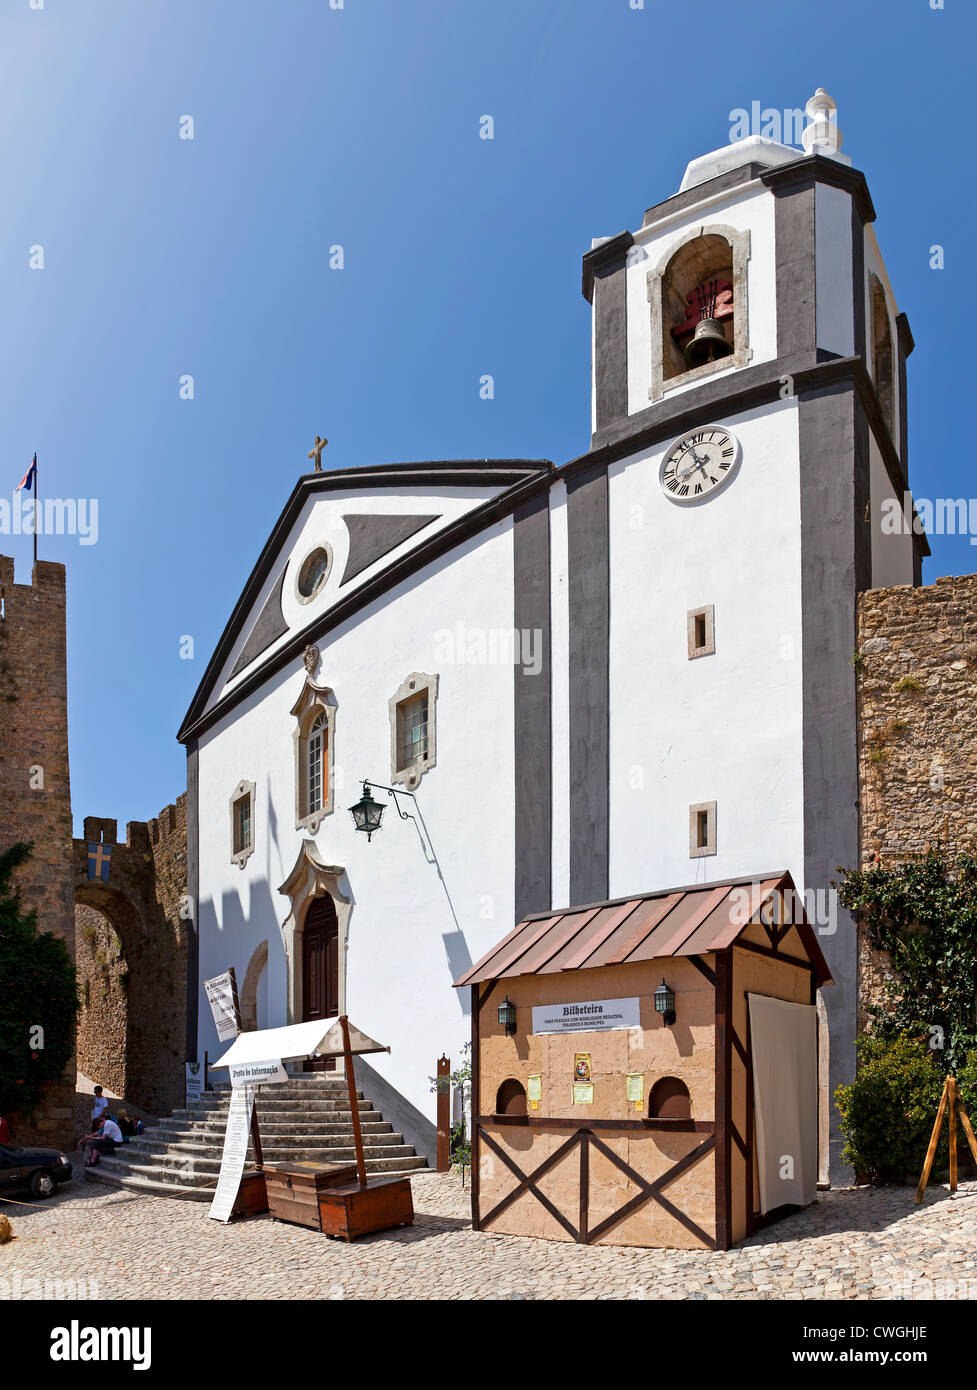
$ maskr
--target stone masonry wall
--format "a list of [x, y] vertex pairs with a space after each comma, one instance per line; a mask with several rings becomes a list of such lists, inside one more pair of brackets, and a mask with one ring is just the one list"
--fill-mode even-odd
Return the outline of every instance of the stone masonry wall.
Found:
[[[977, 840], [977, 575], [941, 578], [928, 587], [900, 586], [863, 592], [858, 602], [858, 681], [861, 868], [874, 861], [887, 868], [931, 849], [950, 855], [973, 849]], [[867, 1004], [884, 1004], [888, 961], [870, 948], [859, 929], [859, 1027], [865, 1027]]]
[[[117, 841], [117, 821], [86, 816], [83, 839], [75, 842], [79, 976], [84, 1006], [79, 1031], [79, 1065], [84, 1074], [152, 1113], [162, 1115], [182, 1103], [185, 1093], [184, 1067], [187, 922], [182, 915], [186, 892], [186, 800], [184, 795], [149, 822], [128, 822], [124, 844]], [[108, 883], [88, 877], [88, 843], [98, 843], [112, 847]], [[117, 938], [122, 955], [115, 962], [106, 958], [112, 951], [110, 932]]]
[[120, 1096], [126, 1097], [128, 1029], [128, 966], [120, 938], [108, 918], [94, 907], [80, 905], [75, 908], [76, 936], [76, 962], [81, 1005], [77, 1037], [77, 1065], [80, 1072]]
[[[33, 568], [31, 584], [16, 584], [12, 557], [0, 556], [0, 842], [2, 850], [19, 840], [34, 841], [33, 857], [15, 873], [25, 908], [36, 910], [39, 929], [61, 935], [74, 958], [74, 929], [71, 814], [68, 751], [64, 565], [41, 561]], [[33, 1119], [11, 1116], [11, 1129], [20, 1143], [66, 1144], [74, 1131], [75, 1068], [72, 1061], [62, 1084], [48, 1086]], [[25, 1048], [29, 1024], [45, 1021], [24, 1019]]]

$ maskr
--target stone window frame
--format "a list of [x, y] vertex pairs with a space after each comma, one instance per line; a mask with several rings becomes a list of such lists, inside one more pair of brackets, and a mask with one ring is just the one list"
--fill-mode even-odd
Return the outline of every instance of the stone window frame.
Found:
[[[243, 778], [238, 783], [229, 797], [230, 843], [230, 858], [232, 864], [243, 870], [255, 847], [255, 782]], [[246, 797], [249, 801], [250, 817], [250, 839], [248, 844], [238, 849], [236, 831], [237, 821], [236, 810], [238, 803]]]
[[[690, 229], [679, 239], [671, 243], [655, 268], [647, 272], [647, 296], [649, 304], [651, 339], [651, 383], [648, 389], [649, 400], [659, 400], [671, 389], [696, 382], [719, 371], [747, 366], [753, 355], [749, 342], [748, 268], [750, 257], [750, 230], [735, 228], [728, 224], [706, 223]], [[734, 322], [733, 354], [665, 379], [663, 366], [664, 337], [663, 290], [666, 273], [674, 257], [689, 243], [707, 235], [721, 236], [730, 246], [732, 255]]]
[[[715, 606], [711, 604], [689, 610], [687, 614], [687, 632], [688, 656], [690, 660], [709, 655], [715, 654]], [[705, 628], [705, 642], [700, 646], [697, 641], [697, 625], [700, 620], [704, 620]]]
[[[692, 859], [717, 855], [717, 801], [704, 802], [691, 804], [689, 808], [689, 855]], [[700, 815], [706, 815], [706, 831], [705, 844], [700, 843]]]
[[[289, 713], [296, 722], [293, 730], [295, 805], [295, 828], [315, 835], [325, 817], [333, 813], [335, 784], [335, 732], [336, 702], [333, 689], [316, 684], [307, 674], [301, 693]], [[311, 726], [319, 714], [324, 715], [326, 740], [324, 764], [324, 794], [322, 806], [313, 811], [308, 809], [308, 737]]]
[[[391, 785], [402, 785], [409, 790], [416, 788], [424, 774], [437, 765], [437, 723], [436, 710], [439, 682], [439, 675], [420, 672], [411, 672], [388, 701], [388, 716], [390, 731], [390, 751]], [[423, 760], [404, 767], [399, 767], [398, 708], [426, 691], [428, 710], [427, 733], [427, 752]]]
[[302, 1021], [303, 998], [302, 981], [302, 937], [306, 915], [313, 899], [327, 894], [333, 899], [338, 921], [339, 1014], [346, 1013], [346, 964], [350, 918], [353, 906], [351, 893], [342, 891], [341, 882], [348, 886], [345, 866], [327, 864], [321, 859], [315, 841], [303, 839], [292, 871], [277, 891], [289, 899], [289, 913], [281, 927], [286, 963], [286, 997], [288, 1023]]

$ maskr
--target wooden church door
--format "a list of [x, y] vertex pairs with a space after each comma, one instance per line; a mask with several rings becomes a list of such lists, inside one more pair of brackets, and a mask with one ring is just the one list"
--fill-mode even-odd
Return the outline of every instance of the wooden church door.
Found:
[[[335, 906], [331, 897], [327, 895], [313, 900], [306, 914], [302, 936], [303, 984], [303, 1020], [334, 1018], [338, 1012], [338, 921]], [[304, 1070], [335, 1070], [335, 1059], [306, 1060]]]

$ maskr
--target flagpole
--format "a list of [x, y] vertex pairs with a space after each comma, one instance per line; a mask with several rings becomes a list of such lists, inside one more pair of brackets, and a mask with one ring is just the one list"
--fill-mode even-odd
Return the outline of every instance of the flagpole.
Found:
[[34, 475], [33, 482], [34, 500], [33, 537], [33, 561], [35, 568], [37, 563], [37, 544], [38, 522], [37, 497], [37, 474], [36, 451], [34, 457]]

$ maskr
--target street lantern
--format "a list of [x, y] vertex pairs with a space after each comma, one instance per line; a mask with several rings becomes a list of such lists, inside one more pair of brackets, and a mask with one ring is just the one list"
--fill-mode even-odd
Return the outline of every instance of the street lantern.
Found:
[[356, 830], [366, 833], [369, 842], [372, 836], [380, 827], [384, 806], [373, 799], [369, 783], [364, 781], [361, 800], [349, 808], [354, 820]]
[[674, 1025], [676, 1017], [675, 1010], [675, 996], [664, 980], [654, 993], [654, 1004], [656, 1012], [661, 1015], [666, 1026]]
[[516, 1031], [516, 1009], [514, 1004], [506, 996], [505, 1000], [498, 1008], [498, 1019], [500, 1026], [504, 1027], [506, 1035], [513, 1035]]

